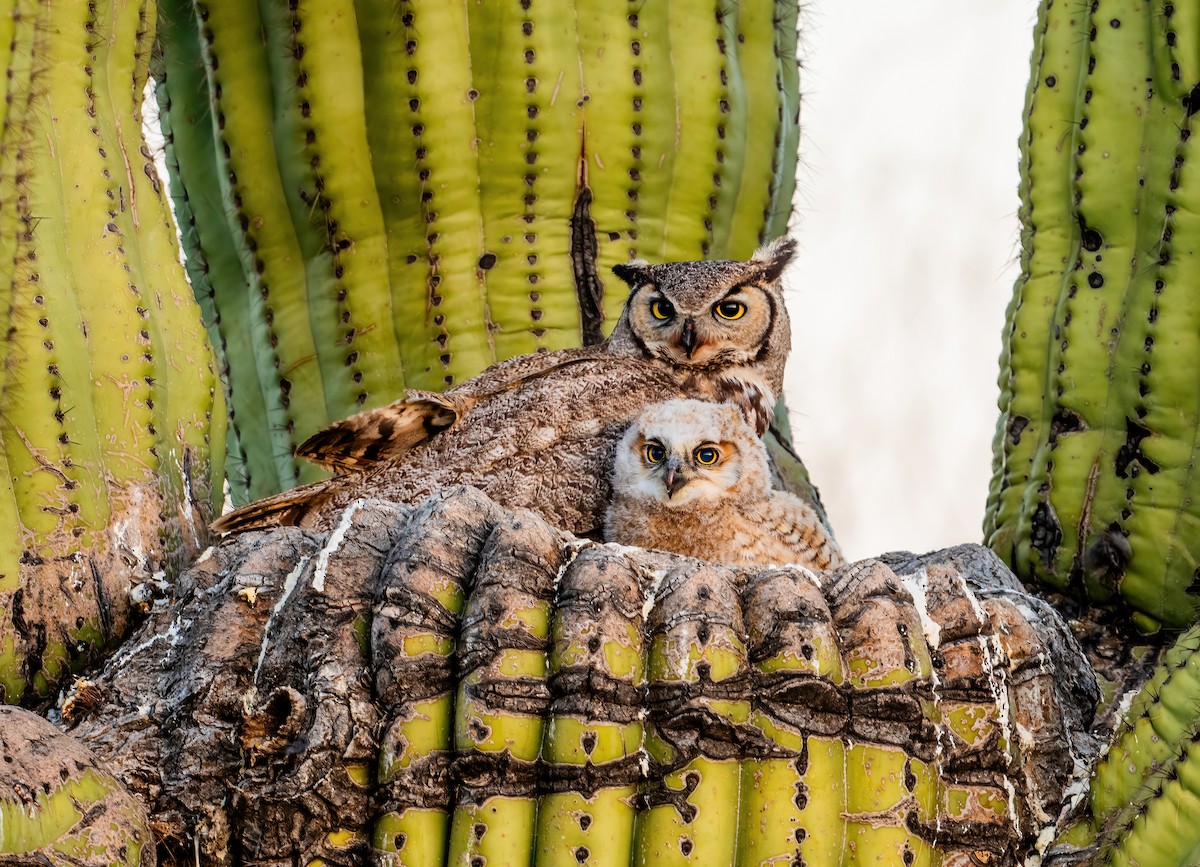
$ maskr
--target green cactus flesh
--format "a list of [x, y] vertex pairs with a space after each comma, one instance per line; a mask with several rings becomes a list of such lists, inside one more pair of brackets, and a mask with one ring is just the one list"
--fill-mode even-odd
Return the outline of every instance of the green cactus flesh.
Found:
[[1194, 474], [1200, 406], [1192, 394], [1200, 356], [1200, 297], [1190, 289], [1200, 230], [1190, 196], [1199, 166], [1191, 133], [1199, 31], [1185, 27], [1183, 3], [1159, 8], [1122, 0], [1101, 0], [1089, 6], [1046, 0], [1039, 13], [1023, 135], [1021, 196], [1022, 268], [1009, 309], [1000, 374], [1000, 411], [984, 537], [1020, 576], [1097, 603], [1121, 606], [1141, 630], [1186, 626], [1196, 612], [1196, 571], [1200, 561], [1200, 499]]
[[81, 864], [114, 867], [146, 867], [155, 863], [153, 838], [146, 810], [113, 775], [99, 767], [87, 750], [45, 720], [23, 709], [0, 706], [0, 755], [5, 758], [0, 770], [0, 864]]

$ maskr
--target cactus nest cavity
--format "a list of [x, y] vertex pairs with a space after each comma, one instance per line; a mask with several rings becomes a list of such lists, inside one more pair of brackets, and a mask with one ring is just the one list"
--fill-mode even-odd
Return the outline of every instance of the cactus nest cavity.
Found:
[[1054, 610], [1027, 593], [994, 555], [977, 546], [867, 560], [818, 577], [801, 569], [733, 570], [686, 558], [577, 540], [528, 513], [503, 510], [473, 488], [443, 491], [414, 509], [373, 501], [356, 504], [328, 534], [289, 528], [230, 537], [183, 575], [177, 605], [162, 608], [63, 709], [75, 736], [148, 804], [169, 863], [193, 862], [192, 837], [206, 863], [352, 863], [371, 855], [383, 863], [440, 863], [445, 854], [488, 863], [668, 863], [757, 863], [775, 854], [801, 858], [808, 864], [840, 863], [844, 851], [875, 853], [891, 864], [940, 855], [946, 863], [1014, 863], [1055, 818], [1072, 773], [1095, 753], [1087, 732], [1098, 692], [1087, 662]]

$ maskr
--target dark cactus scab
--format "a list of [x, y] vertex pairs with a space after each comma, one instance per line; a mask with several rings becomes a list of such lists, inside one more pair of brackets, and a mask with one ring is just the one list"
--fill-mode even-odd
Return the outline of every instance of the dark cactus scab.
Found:
[[1080, 224], [1080, 241], [1083, 249], [1089, 252], [1096, 252], [1100, 251], [1103, 245], [1103, 239], [1100, 233], [1093, 228], [1088, 227], [1081, 217]]
[[1151, 430], [1132, 419], [1126, 419], [1126, 440], [1117, 451], [1114, 461], [1114, 469], [1117, 476], [1124, 479], [1139, 471], [1137, 466], [1130, 466], [1136, 463], [1149, 474], [1159, 473], [1160, 467], [1156, 462], [1146, 456], [1142, 450], [1142, 441], [1153, 434]]
[[1059, 547], [1063, 539], [1062, 528], [1055, 513], [1053, 506], [1047, 501], [1040, 501], [1035, 509], [1032, 520], [1031, 545], [1041, 558], [1046, 567], [1050, 569], [1054, 565]]
[[571, 233], [570, 255], [575, 286], [580, 312], [583, 345], [596, 345], [604, 340], [604, 284], [597, 270], [598, 248], [595, 223], [591, 215], [592, 191], [585, 186], [579, 190], [570, 223]]
[[1008, 439], [1011, 444], [1015, 446], [1020, 444], [1022, 433], [1029, 424], [1030, 420], [1026, 417], [1013, 415], [1009, 420], [1008, 425]]
[[1083, 562], [1089, 580], [1097, 585], [1116, 590], [1132, 558], [1133, 552], [1131, 545], [1119, 525], [1114, 522], [1105, 531], [1094, 538], [1089, 545], [1084, 555]]
[[1051, 444], [1055, 444], [1060, 436], [1087, 430], [1087, 424], [1081, 415], [1067, 408], [1060, 408], [1051, 421], [1048, 437]]
[[[1186, 116], [1190, 118], [1200, 110], [1200, 81], [1182, 98], [1183, 106], [1186, 112]], [[1167, 35], [1173, 37], [1173, 32]]]

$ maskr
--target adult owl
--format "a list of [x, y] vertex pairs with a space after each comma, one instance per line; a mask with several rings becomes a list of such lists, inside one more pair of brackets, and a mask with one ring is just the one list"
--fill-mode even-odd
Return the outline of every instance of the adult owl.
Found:
[[411, 392], [405, 400], [354, 415], [319, 432], [298, 447], [297, 454], [342, 474], [261, 500], [221, 516], [212, 527], [225, 532], [285, 524], [327, 529], [347, 505], [364, 496], [412, 502], [445, 485], [472, 484], [505, 506], [530, 508], [559, 526], [580, 535], [598, 534], [607, 502], [612, 454], [630, 420], [646, 405], [684, 396], [737, 403], [760, 431], [765, 430], [779, 391], [790, 340], [789, 323], [778, 280], [795, 252], [795, 241], [787, 237], [762, 247], [749, 261], [708, 261], [653, 264], [637, 261], [613, 269], [631, 287], [626, 306], [609, 340], [596, 346], [521, 356], [498, 363], [445, 393]]
[[634, 420], [616, 449], [612, 480], [612, 499], [605, 518], [604, 539], [618, 543], [673, 552], [717, 563], [747, 567], [797, 564], [815, 570], [835, 569], [845, 563], [839, 547], [810, 505], [792, 494], [771, 490], [766, 447], [734, 406], [693, 400], [674, 400], [646, 407]]

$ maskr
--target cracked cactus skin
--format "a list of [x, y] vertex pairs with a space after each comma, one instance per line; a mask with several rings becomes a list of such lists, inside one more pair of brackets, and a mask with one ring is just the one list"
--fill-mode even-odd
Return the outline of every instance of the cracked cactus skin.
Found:
[[0, 255], [7, 264], [0, 286], [0, 356], [0, 702], [36, 701], [55, 691], [69, 671], [95, 659], [130, 628], [133, 586], [154, 584], [178, 573], [207, 541], [207, 524], [220, 503], [225, 421], [211, 352], [195, 301], [180, 266], [173, 221], [141, 131], [141, 104], [156, 25], [156, 6], [148, 2], [47, 3], [21, 1], [0, 4], [0, 61], [7, 70], [0, 136]]
[[231, 413], [230, 480], [238, 503], [315, 479], [322, 471], [292, 458], [292, 447], [331, 422], [400, 397], [407, 388], [441, 390], [509, 356], [600, 341], [618, 318], [626, 293], [609, 268], [637, 256], [653, 261], [747, 257], [764, 241], [787, 232], [798, 140], [797, 5], [789, 0], [748, 4], [678, 0], [648, 6], [585, 0], [453, 4], [434, 0], [164, 0], [157, 74], [174, 201], [183, 208], [188, 266], [226, 376]]
[[1022, 578], [1094, 603], [1118, 607], [1143, 631], [1186, 627], [1195, 617], [1200, 586], [1200, 487], [1195, 476], [1200, 408], [1192, 394], [1200, 360], [1200, 297], [1192, 290], [1200, 244], [1200, 217], [1191, 196], [1200, 181], [1200, 138], [1194, 137], [1200, 33], [1191, 5], [1102, 0], [1090, 5], [1045, 0], [1039, 10], [1021, 150], [1021, 270], [1010, 305], [1001, 359], [999, 417], [994, 446], [994, 470], [984, 527], [986, 540]]

